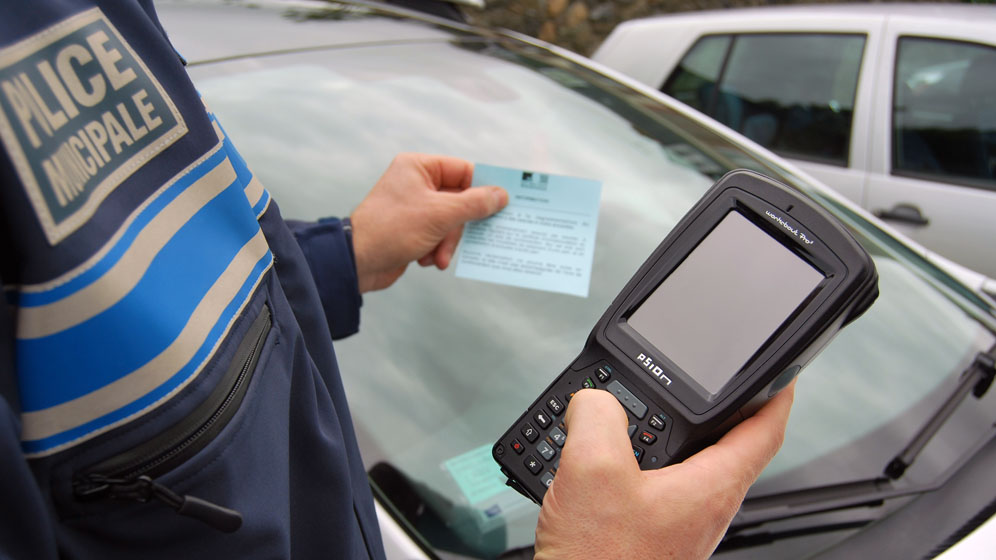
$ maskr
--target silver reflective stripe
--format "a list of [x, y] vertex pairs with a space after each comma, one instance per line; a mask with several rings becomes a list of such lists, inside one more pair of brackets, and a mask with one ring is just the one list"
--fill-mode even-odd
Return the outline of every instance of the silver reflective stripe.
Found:
[[88, 320], [106, 310], [119, 301], [135, 287], [159, 252], [188, 221], [194, 214], [235, 181], [236, 175], [229, 160], [225, 159], [222, 163], [191, 185], [147, 224], [118, 262], [99, 279], [82, 289], [64, 298], [46, 305], [18, 308], [17, 335], [19, 339], [39, 338], [59, 332]]
[[[207, 292], [179, 336], [161, 353], [143, 366], [124, 377], [95, 391], [65, 403], [42, 410], [22, 414], [22, 440], [39, 440], [89, 422], [132, 402], [160, 386], [192, 359], [203, 343], [225, 308], [232, 302], [261, 259], [267, 256], [269, 249], [263, 234], [260, 230], [239, 252], [222, 274]], [[144, 409], [74, 440], [32, 456], [45, 455], [84, 441], [124, 423], [165, 401], [188, 384], [197, 375], [191, 375], [169, 393]], [[205, 363], [212, 355], [240, 313], [236, 313], [204, 359]], [[269, 264], [256, 279], [251, 294], [264, 276]], [[203, 362], [197, 365], [196, 372], [202, 368]]]
[[251, 206], [255, 207], [262, 198], [264, 194], [264, 186], [254, 175], [253, 177], [245, 189], [246, 196]]

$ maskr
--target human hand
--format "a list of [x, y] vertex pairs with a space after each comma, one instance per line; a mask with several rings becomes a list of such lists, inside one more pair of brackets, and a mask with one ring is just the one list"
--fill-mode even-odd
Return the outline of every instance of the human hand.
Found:
[[536, 531], [535, 559], [648, 558], [688, 559], [707, 558], [720, 542], [749, 488], [780, 447], [793, 398], [794, 382], [756, 413], [723, 436], [721, 440], [681, 463], [655, 470], [641, 471], [633, 455], [627, 432], [628, 419], [622, 407], [610, 393], [597, 390], [580, 390], [572, 399], [564, 419], [569, 433], [556, 477], [545, 496]]
[[409, 263], [417, 260], [422, 267], [433, 265], [444, 270], [452, 259], [465, 222], [486, 218], [504, 207], [508, 201], [508, 192], [498, 187], [469, 188], [473, 173], [473, 163], [457, 158], [433, 155], [404, 153], [398, 155], [350, 217], [353, 228], [353, 243], [359, 288], [363, 292], [386, 288], [399, 278]]

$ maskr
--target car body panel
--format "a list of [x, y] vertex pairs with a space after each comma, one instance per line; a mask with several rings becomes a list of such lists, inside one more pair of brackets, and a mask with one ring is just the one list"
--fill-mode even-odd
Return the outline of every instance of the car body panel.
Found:
[[996, 541], [996, 517], [993, 517], [974, 530], [948, 550], [937, 556], [937, 560], [972, 560], [983, 558], [992, 553], [993, 545]]

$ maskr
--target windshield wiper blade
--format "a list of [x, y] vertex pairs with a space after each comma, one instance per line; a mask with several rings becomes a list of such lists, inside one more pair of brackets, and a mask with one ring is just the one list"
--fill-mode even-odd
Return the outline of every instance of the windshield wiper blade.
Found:
[[875, 519], [860, 519], [862, 520], [829, 523], [780, 531], [768, 531], [746, 535], [734, 535], [723, 539], [717, 547], [716, 552], [723, 552], [731, 550], [768, 545], [782, 540], [832, 532], [860, 529], [872, 523]]
[[963, 401], [970, 392], [978, 399], [986, 394], [996, 375], [996, 345], [985, 353], [979, 352], [971, 364], [962, 375], [957, 386], [949, 397], [927, 421], [901, 452], [889, 462], [884, 471], [885, 475], [894, 480], [900, 478], [916, 459], [919, 454]]
[[819, 487], [813, 487], [746, 499], [731, 524], [728, 535], [770, 522], [839, 510], [863, 507], [876, 507], [882, 505], [885, 500], [909, 494], [911, 490], [897, 490], [889, 479], [883, 477], [879, 478], [832, 484]]
[[901, 476], [970, 391], [979, 399], [987, 392], [996, 375], [996, 345], [987, 352], [978, 354], [959, 379], [958, 385], [942, 406], [931, 416], [904, 450], [892, 460], [886, 470], [899, 476], [886, 476], [789, 491], [745, 499], [731, 525], [724, 540], [732, 539], [741, 531], [773, 522], [856, 508], [875, 508], [890, 500], [934, 491], [942, 486], [978, 451], [987, 445], [996, 431], [996, 424], [991, 426], [989, 435], [979, 441], [971, 452], [963, 454], [941, 475], [931, 482], [896, 487], [892, 482]]

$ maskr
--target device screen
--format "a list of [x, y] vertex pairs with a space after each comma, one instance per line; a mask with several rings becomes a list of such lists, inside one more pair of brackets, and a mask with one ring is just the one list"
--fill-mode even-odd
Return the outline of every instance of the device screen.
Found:
[[718, 394], [722, 388], [807, 297], [824, 278], [823, 274], [737, 212], [731, 211], [723, 219], [633, 313], [627, 321], [631, 327], [670, 359], [711, 395]]

